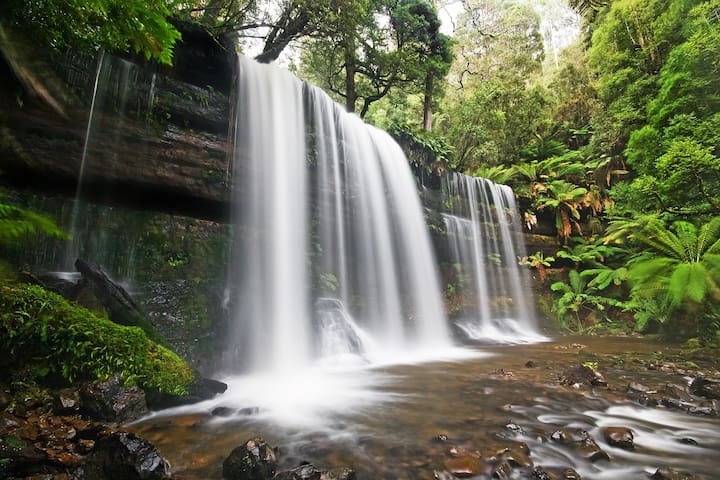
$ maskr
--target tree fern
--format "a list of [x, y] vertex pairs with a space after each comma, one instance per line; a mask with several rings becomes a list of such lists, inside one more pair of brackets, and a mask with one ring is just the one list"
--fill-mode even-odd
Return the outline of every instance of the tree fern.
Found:
[[651, 221], [636, 233], [635, 238], [651, 249], [635, 256], [629, 263], [629, 279], [632, 285], [632, 297], [640, 303], [653, 303], [665, 312], [665, 316], [672, 318], [670, 314], [675, 313], [689, 321], [697, 322], [713, 311], [720, 299], [720, 217], [716, 217], [699, 228], [691, 223], [682, 221], [673, 222], [672, 232], [659, 220]]

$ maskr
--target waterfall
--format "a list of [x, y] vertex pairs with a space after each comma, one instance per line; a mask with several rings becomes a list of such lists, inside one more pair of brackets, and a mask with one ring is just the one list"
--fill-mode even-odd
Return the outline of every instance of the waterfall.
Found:
[[[368, 357], [380, 357], [389, 352], [450, 347], [450, 337], [441, 297], [435, 261], [414, 180], [402, 149], [386, 134], [346, 112], [322, 91], [302, 82], [285, 70], [240, 58], [234, 140], [234, 215], [235, 231], [229, 289], [233, 292], [226, 365], [229, 370], [273, 371], [290, 370], [309, 365], [322, 356], [322, 352], [359, 349]], [[323, 325], [331, 325], [335, 332], [351, 332], [352, 336], [322, 333]], [[327, 346], [331, 338], [339, 338], [343, 345]]]
[[449, 211], [443, 214], [447, 235], [448, 253], [455, 275], [457, 293], [462, 297], [474, 299], [474, 311], [468, 312], [456, 321], [456, 325], [472, 340], [494, 342], [518, 342], [543, 340], [536, 330], [532, 295], [525, 275], [518, 263], [525, 254], [521, 227], [513, 193], [509, 186], [495, 184], [489, 180], [452, 172], [443, 178], [443, 190], [444, 202]]
[[[139, 118], [143, 127], [152, 110], [155, 93], [155, 74], [149, 74], [133, 63], [101, 52], [92, 82], [84, 86], [92, 94], [82, 152], [78, 170], [76, 191], [70, 215], [65, 224], [71, 235], [58, 266], [61, 270], [74, 271], [75, 260], [80, 257], [94, 261], [126, 280], [131, 280], [133, 267], [133, 245], [128, 245], [121, 251], [112, 247], [114, 240], [111, 233], [102, 228], [96, 207], [84, 199], [88, 171], [112, 168], [120, 162], [108, 162], [107, 158], [116, 157], [123, 148], [128, 148], [132, 141], [126, 137], [132, 120]], [[133, 144], [132, 149], [144, 148]]]

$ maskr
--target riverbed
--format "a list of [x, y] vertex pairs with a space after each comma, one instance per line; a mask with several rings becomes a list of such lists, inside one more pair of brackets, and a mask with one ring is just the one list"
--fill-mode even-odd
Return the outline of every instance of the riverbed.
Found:
[[[198, 405], [157, 413], [128, 427], [155, 444], [172, 464], [176, 479], [222, 479], [222, 462], [235, 447], [258, 435], [277, 449], [279, 469], [291, 469], [304, 460], [322, 468], [351, 467], [360, 479], [433, 479], [454, 471], [460, 476], [463, 459], [469, 467], [467, 477], [482, 478], [482, 468], [502, 458], [504, 452], [527, 452], [526, 460], [512, 462], [507, 478], [533, 478], [533, 469], [541, 468], [551, 472], [571, 468], [586, 480], [647, 478], [660, 468], [670, 468], [707, 479], [716, 479], [720, 468], [720, 424], [717, 402], [687, 394], [688, 383], [699, 376], [718, 380], [718, 358], [713, 353], [681, 354], [678, 347], [647, 339], [628, 337], [563, 337], [543, 343], [520, 345], [479, 345], [462, 349], [462, 353], [440, 360], [380, 365], [334, 364], [320, 369], [328, 373], [328, 381], [315, 383], [315, 374], [263, 381], [253, 377], [226, 378], [230, 386], [228, 393]], [[583, 364], [600, 373], [608, 385], [562, 385], [559, 378], [566, 369]], [[632, 431], [634, 449], [609, 444], [603, 433], [605, 427], [620, 427]], [[603, 454], [590, 453], [577, 441], [585, 434]], [[563, 441], [560, 431], [572, 439]]]

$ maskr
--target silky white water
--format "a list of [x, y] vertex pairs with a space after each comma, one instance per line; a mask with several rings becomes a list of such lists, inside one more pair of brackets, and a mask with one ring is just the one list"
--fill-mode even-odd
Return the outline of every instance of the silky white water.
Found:
[[455, 321], [458, 327], [469, 339], [487, 342], [514, 343], [543, 341], [547, 339], [538, 333], [534, 315], [532, 294], [526, 281], [526, 275], [517, 263], [525, 253], [518, 213], [513, 192], [508, 186], [496, 184], [489, 180], [452, 172], [444, 178], [443, 193], [448, 212], [443, 214], [446, 229], [449, 254], [457, 272], [459, 294], [474, 297], [475, 309]]

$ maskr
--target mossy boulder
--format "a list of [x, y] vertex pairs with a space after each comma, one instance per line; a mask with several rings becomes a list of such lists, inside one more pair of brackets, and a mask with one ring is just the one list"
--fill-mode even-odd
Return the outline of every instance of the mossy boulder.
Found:
[[10, 372], [21, 373], [25, 380], [34, 380], [40, 383], [67, 384], [79, 381], [104, 379], [116, 374], [128, 385], [137, 385], [148, 391], [177, 395], [187, 395], [190, 386], [199, 381], [196, 372], [175, 353], [149, 339], [139, 327], [119, 325], [95, 315], [88, 310], [71, 304], [60, 296], [35, 285], [0, 286], [0, 350], [7, 353], [0, 360], [0, 372], [6, 375]]

